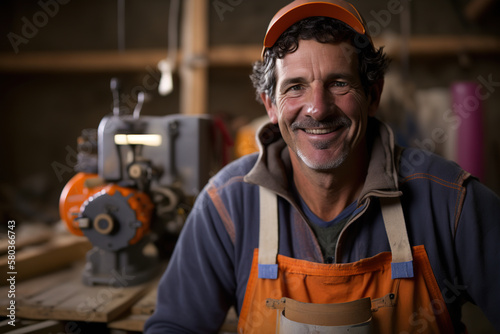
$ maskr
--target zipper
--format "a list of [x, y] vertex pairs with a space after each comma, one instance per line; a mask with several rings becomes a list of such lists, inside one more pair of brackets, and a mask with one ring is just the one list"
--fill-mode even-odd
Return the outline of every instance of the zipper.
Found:
[[342, 242], [342, 238], [345, 232], [350, 225], [362, 215], [366, 212], [367, 209], [371, 202], [371, 197], [398, 197], [402, 195], [401, 191], [388, 191], [372, 190], [364, 195], [361, 199], [363, 207], [359, 212], [352, 216], [343, 228], [340, 233], [337, 242], [335, 250], [335, 258], [333, 263], [338, 263], [339, 256], [339, 252], [341, 247]]

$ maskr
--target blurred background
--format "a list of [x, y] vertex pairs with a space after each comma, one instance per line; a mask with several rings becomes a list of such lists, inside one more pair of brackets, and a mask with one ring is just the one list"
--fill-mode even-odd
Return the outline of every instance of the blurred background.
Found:
[[[139, 90], [147, 93], [142, 115], [160, 115], [183, 112], [216, 114], [224, 119], [234, 139], [241, 126], [265, 115], [264, 107], [256, 102], [249, 78], [252, 62], [259, 58], [260, 46], [268, 23], [274, 12], [289, 1], [241, 0], [206, 0], [205, 17], [196, 19], [194, 35], [199, 47], [190, 54], [181, 52], [188, 42], [182, 32], [182, 9], [178, 15], [178, 65], [173, 75], [174, 89], [168, 96], [158, 94], [159, 74], [157, 63], [168, 55], [169, 23], [170, 1], [162, 0], [131, 1], [55, 0], [25, 1], [3, 0], [0, 5], [0, 88], [2, 115], [0, 134], [2, 138], [0, 176], [2, 214], [21, 219], [52, 221], [58, 219], [57, 202], [61, 189], [74, 173], [76, 139], [84, 128], [96, 128], [102, 117], [111, 112], [113, 102], [110, 87], [110, 79], [117, 76], [122, 82], [122, 100], [131, 110], [135, 107]], [[500, 122], [500, 26], [498, 1], [478, 0], [404, 1], [394, 0], [356, 1], [355, 4], [361, 12], [377, 45], [384, 47], [393, 60], [384, 90], [383, 104], [379, 115], [394, 126], [402, 144], [422, 147], [455, 160], [453, 148], [457, 141], [453, 134], [458, 125], [472, 123], [478, 112], [481, 122], [472, 129], [476, 138], [481, 131], [482, 141], [469, 139], [481, 147], [481, 163], [476, 163], [472, 172], [496, 192], [500, 194], [500, 132], [496, 130]], [[183, 87], [180, 72], [183, 60], [196, 54], [200, 60], [201, 77], [205, 82], [202, 88]], [[476, 83], [478, 95], [452, 98], [453, 84], [464, 81]], [[465, 110], [454, 119], [453, 104], [463, 105]], [[184, 101], [199, 102], [194, 108]]]
[[[134, 109], [139, 91], [147, 93], [141, 115], [164, 115], [178, 113], [207, 113], [223, 119], [234, 142], [231, 159], [253, 150], [252, 144], [237, 136], [251, 132], [265, 117], [265, 110], [257, 101], [249, 78], [252, 62], [259, 58], [262, 40], [271, 17], [288, 0], [223, 0], [193, 1], [190, 9], [181, 8], [176, 16], [168, 0], [42, 0], [38, 1], [2, 0], [0, 4], [0, 139], [0, 215], [3, 221], [9, 220], [52, 223], [59, 220], [58, 201], [62, 188], [75, 173], [77, 138], [83, 129], [96, 128], [103, 117], [112, 111], [113, 101], [109, 80], [117, 77], [122, 83], [122, 101], [125, 108]], [[493, 0], [352, 0], [365, 19], [376, 46], [383, 46], [393, 60], [387, 77], [379, 116], [393, 126], [400, 144], [421, 147], [460, 163], [495, 192], [500, 195], [500, 111], [500, 2]], [[178, 46], [178, 53], [174, 54], [173, 91], [164, 97], [157, 92], [161, 74], [157, 66], [159, 61], [169, 56], [169, 44]], [[177, 25], [172, 24], [172, 17], [178, 17]], [[187, 1], [181, 1], [181, 7], [187, 7]]]

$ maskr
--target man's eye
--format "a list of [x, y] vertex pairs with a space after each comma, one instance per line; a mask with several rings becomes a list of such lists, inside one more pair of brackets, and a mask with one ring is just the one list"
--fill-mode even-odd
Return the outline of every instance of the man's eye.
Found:
[[332, 83], [330, 86], [332, 90], [335, 94], [344, 94], [348, 92], [350, 87], [350, 86], [347, 82], [341, 81], [334, 81], [336, 82], [332, 82]]
[[334, 82], [333, 82], [332, 86], [337, 87], [344, 87], [348, 86], [347, 82], [336, 81]]
[[289, 91], [294, 91], [301, 90], [302, 88], [302, 86], [300, 85], [294, 85], [288, 88]]

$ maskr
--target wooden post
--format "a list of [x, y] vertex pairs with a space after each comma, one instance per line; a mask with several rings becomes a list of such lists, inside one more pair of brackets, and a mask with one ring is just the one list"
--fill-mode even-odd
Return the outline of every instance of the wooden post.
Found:
[[208, 86], [208, 15], [208, 0], [183, 0], [183, 16], [182, 27], [181, 46], [183, 57], [180, 69], [181, 88], [180, 93], [180, 105], [181, 113], [186, 114], [207, 114], [208, 96], [207, 88]]

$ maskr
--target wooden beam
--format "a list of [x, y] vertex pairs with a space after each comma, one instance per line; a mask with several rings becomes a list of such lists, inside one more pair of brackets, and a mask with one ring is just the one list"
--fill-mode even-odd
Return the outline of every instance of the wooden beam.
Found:
[[223, 45], [210, 48], [209, 55], [209, 62], [210, 66], [223, 67], [227, 67], [250, 66], [256, 61], [260, 59], [260, 55], [262, 48], [260, 45], [245, 45], [237, 46]]
[[119, 53], [114, 51], [92, 51], [70, 52], [26, 52], [16, 55], [4, 53], [0, 55], [0, 70], [6, 72], [16, 71], [21, 72], [64, 72], [71, 71], [94, 72], [125, 71], [145, 71], [149, 69], [156, 70], [157, 65], [160, 60], [165, 58], [167, 54], [167, 50], [152, 49], [154, 50], [127, 51], [123, 53]]
[[[466, 35], [464, 36], [417, 36], [410, 38], [408, 45], [410, 57], [438, 57], [456, 56], [462, 54], [491, 55], [500, 54], [500, 38], [491, 36], [484, 36], [480, 37], [476, 36]], [[374, 41], [377, 46], [386, 45], [385, 50], [389, 56], [397, 59], [400, 56], [401, 40], [397, 38], [395, 39], [382, 39]]]
[[183, 51], [183, 56], [180, 69], [181, 83], [181, 98], [180, 105], [181, 113], [186, 114], [203, 114], [207, 113], [208, 98], [208, 15], [208, 0], [186, 0], [182, 1], [183, 7], [182, 38], [181, 48]]
[[[156, 66], [167, 54], [167, 49], [148, 49], [139, 51], [127, 51], [121, 54], [113, 51], [78, 52], [27, 52], [17, 55], [5, 53], [0, 53], [0, 72], [75, 72], [156, 71]], [[200, 57], [186, 57], [181, 53], [178, 58], [178, 62], [183, 62], [185, 79], [201, 86], [194, 87], [185, 82], [182, 87], [185, 92], [185, 103], [190, 103], [193, 95], [188, 92], [195, 91], [206, 91], [207, 66], [224, 67], [250, 67], [252, 63], [260, 58], [261, 45], [247, 45], [237, 46], [223, 45], [213, 47], [208, 50]], [[495, 36], [476, 36], [472, 35], [456, 36], [443, 36], [414, 36], [409, 40], [410, 56], [415, 57], [440, 57], [455, 56], [460, 53], [468, 53], [478, 55], [500, 55], [500, 38]], [[400, 55], [400, 38], [374, 38], [374, 45], [384, 47], [389, 56], [397, 59]]]

